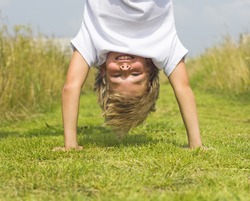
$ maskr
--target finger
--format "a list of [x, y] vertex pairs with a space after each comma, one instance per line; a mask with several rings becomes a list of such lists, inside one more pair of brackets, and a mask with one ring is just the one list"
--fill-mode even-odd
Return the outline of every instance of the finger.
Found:
[[79, 146], [77, 150], [83, 150], [83, 147], [81, 146]]
[[65, 151], [67, 150], [63, 147], [55, 147], [55, 149], [54, 147], [52, 151]]

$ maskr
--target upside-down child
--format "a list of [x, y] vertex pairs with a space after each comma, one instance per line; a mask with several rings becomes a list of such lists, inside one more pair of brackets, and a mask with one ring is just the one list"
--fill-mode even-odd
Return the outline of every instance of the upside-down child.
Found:
[[137, 0], [84, 0], [84, 9], [82, 25], [77, 35], [70, 43], [74, 49], [62, 93], [62, 103], [63, 115], [64, 135], [65, 145], [58, 149], [65, 150], [73, 149], [80, 150], [83, 148], [77, 143], [77, 124], [79, 108], [80, 91], [87, 77], [90, 68], [94, 66], [98, 67], [99, 71], [96, 77], [95, 85], [95, 89], [98, 93], [98, 100], [103, 112], [106, 125], [111, 126], [118, 136], [123, 136], [131, 129], [143, 123], [149, 114], [154, 111], [159, 92], [159, 81], [158, 74], [159, 70], [163, 70], [169, 80], [174, 91], [188, 136], [188, 148], [194, 148], [202, 146], [195, 100], [193, 93], [190, 87], [184, 60], [188, 51], [181, 43], [176, 33], [173, 10], [173, 5], [172, 0], [149, 0], [145, 1]]

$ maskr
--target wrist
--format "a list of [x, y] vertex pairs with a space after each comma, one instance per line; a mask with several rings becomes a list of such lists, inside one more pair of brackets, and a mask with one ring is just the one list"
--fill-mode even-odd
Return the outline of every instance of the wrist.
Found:
[[202, 144], [201, 139], [197, 139], [193, 140], [189, 140], [188, 145], [188, 147], [192, 149], [193, 148], [203, 147], [202, 146]]
[[68, 149], [72, 149], [77, 148], [79, 147], [76, 135], [68, 135], [70, 136], [65, 135], [64, 144], [65, 148]]
[[65, 139], [64, 144], [65, 148], [74, 148], [78, 147], [78, 143], [76, 139]]

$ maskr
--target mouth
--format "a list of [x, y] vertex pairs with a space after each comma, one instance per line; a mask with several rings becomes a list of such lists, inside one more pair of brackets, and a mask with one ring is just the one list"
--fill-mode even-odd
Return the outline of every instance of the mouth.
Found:
[[125, 61], [134, 59], [136, 57], [129, 55], [120, 55], [115, 58], [115, 59], [119, 61]]

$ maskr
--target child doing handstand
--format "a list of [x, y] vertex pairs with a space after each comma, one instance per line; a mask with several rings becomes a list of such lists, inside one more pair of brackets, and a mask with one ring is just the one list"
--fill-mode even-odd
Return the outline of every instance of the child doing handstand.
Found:
[[202, 147], [195, 101], [193, 93], [190, 87], [184, 59], [188, 51], [182, 44], [177, 35], [175, 27], [172, 0], [84, 0], [84, 10], [82, 26], [76, 37], [70, 42], [74, 50], [69, 67], [65, 84], [62, 93], [62, 103], [65, 146], [60, 149], [65, 150], [73, 149], [80, 150], [83, 148], [77, 144], [77, 124], [79, 107], [80, 91], [87, 77], [90, 67], [95, 66], [99, 66], [99, 71], [96, 77], [95, 88], [99, 96], [98, 100], [104, 115], [106, 124], [112, 127], [119, 137], [124, 135], [131, 129], [141, 124], [146, 119], [150, 112], [154, 111], [159, 92], [159, 83], [158, 72], [162, 69], [168, 78], [175, 94], [186, 129], [188, 138], [188, 144], [189, 148]]

